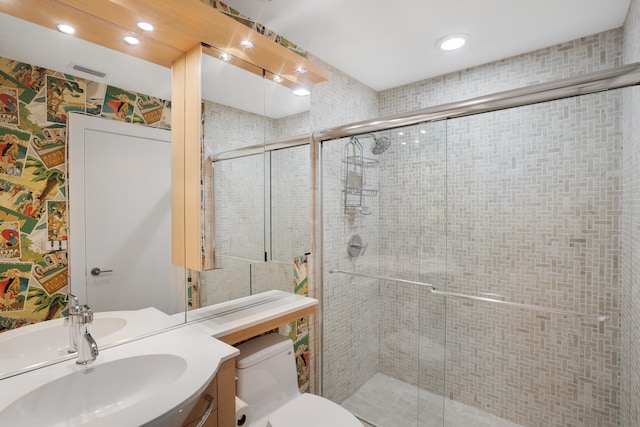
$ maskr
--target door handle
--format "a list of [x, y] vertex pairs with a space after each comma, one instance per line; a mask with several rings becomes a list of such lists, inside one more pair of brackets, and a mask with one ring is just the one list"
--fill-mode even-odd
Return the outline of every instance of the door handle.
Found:
[[109, 273], [114, 271], [112, 270], [101, 270], [100, 268], [96, 267], [95, 267], [90, 270], [91, 275], [98, 276], [102, 273]]

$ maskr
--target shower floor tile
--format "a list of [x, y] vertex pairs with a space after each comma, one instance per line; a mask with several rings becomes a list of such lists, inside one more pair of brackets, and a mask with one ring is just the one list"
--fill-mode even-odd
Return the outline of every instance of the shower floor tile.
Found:
[[[447, 399], [443, 402], [442, 397], [421, 389], [418, 397], [418, 388], [379, 373], [374, 376], [355, 393], [343, 402], [341, 405], [365, 422], [377, 427], [458, 427], [462, 426], [485, 427], [521, 427], [521, 426], [469, 406]], [[443, 409], [445, 413], [443, 418]]]

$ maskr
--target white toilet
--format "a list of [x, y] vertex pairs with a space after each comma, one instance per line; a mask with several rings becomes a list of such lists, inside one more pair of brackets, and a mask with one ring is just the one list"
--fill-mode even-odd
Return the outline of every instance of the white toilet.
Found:
[[306, 427], [362, 427], [362, 423], [345, 409], [330, 400], [308, 393], [301, 394], [298, 389], [296, 367], [292, 340], [279, 334], [273, 333], [259, 337], [238, 345], [240, 354], [236, 360], [237, 388], [237, 396], [251, 407], [253, 414], [253, 420], [247, 427], [297, 427], [302, 425]]

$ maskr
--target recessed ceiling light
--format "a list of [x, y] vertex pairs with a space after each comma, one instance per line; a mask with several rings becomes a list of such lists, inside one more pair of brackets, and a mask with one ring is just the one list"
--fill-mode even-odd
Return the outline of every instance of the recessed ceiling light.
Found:
[[307, 73], [307, 69], [301, 66], [300, 66], [295, 69], [296, 72], [301, 74], [305, 74]]
[[225, 53], [224, 52], [220, 54], [219, 57], [221, 59], [224, 61], [230, 61], [232, 58], [231, 54]]
[[137, 25], [137, 27], [144, 31], [152, 31], [154, 30], [154, 26], [152, 24], [145, 22], [138, 22]]
[[249, 40], [242, 40], [240, 43], [241, 46], [245, 48], [253, 48], [254, 46], [254, 44]]
[[75, 32], [75, 28], [69, 25], [65, 24], [59, 24], [58, 26], [57, 24], [57, 29], [61, 32], [67, 34], [74, 34]]
[[274, 75], [272, 79], [274, 82], [279, 83], [283, 81], [283, 78], [277, 75]]
[[459, 49], [463, 47], [469, 40], [470, 36], [466, 34], [453, 34], [440, 38], [436, 43], [436, 47], [444, 51], [451, 51]]
[[310, 93], [310, 91], [304, 88], [299, 88], [293, 91], [294, 95], [299, 96], [308, 96]]
[[421, 134], [426, 134], [426, 130], [423, 129], [421, 130], [420, 131]]
[[141, 42], [138, 39], [132, 36], [125, 36], [124, 39], [125, 43], [126, 43], [133, 46], [133, 45], [137, 45]]
[[404, 134], [404, 132], [398, 132], [399, 137], [400, 136], [403, 136]]

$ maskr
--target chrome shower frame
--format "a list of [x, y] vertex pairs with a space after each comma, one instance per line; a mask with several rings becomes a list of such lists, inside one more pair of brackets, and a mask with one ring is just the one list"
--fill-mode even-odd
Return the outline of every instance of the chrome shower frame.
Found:
[[310, 296], [320, 300], [315, 320], [314, 356], [316, 361], [316, 378], [317, 392], [322, 395], [323, 389], [322, 377], [323, 367], [322, 359], [323, 337], [323, 272], [322, 185], [322, 163], [321, 148], [323, 143], [328, 141], [418, 124], [467, 116], [567, 98], [632, 86], [640, 85], [640, 62], [597, 72], [501, 92], [457, 102], [449, 103], [417, 110], [406, 113], [352, 123], [341, 126], [313, 132], [311, 136], [311, 144], [310, 148], [311, 164], [312, 220], [311, 255], [309, 259], [310, 283], [309, 289], [314, 291]]
[[313, 352], [315, 361], [315, 391], [322, 395], [323, 304], [323, 252], [322, 241], [323, 237], [322, 222], [322, 161], [321, 150], [323, 142], [367, 134], [376, 137], [373, 133], [417, 124], [462, 117], [561, 99], [632, 86], [640, 85], [640, 62], [611, 69], [506, 91], [461, 101], [434, 106], [405, 113], [358, 122], [305, 134], [218, 154], [209, 158], [212, 162], [251, 155], [257, 153], [302, 145], [310, 144], [311, 174], [311, 253], [309, 257], [309, 284], [310, 296], [319, 300], [318, 309], [313, 321]]

